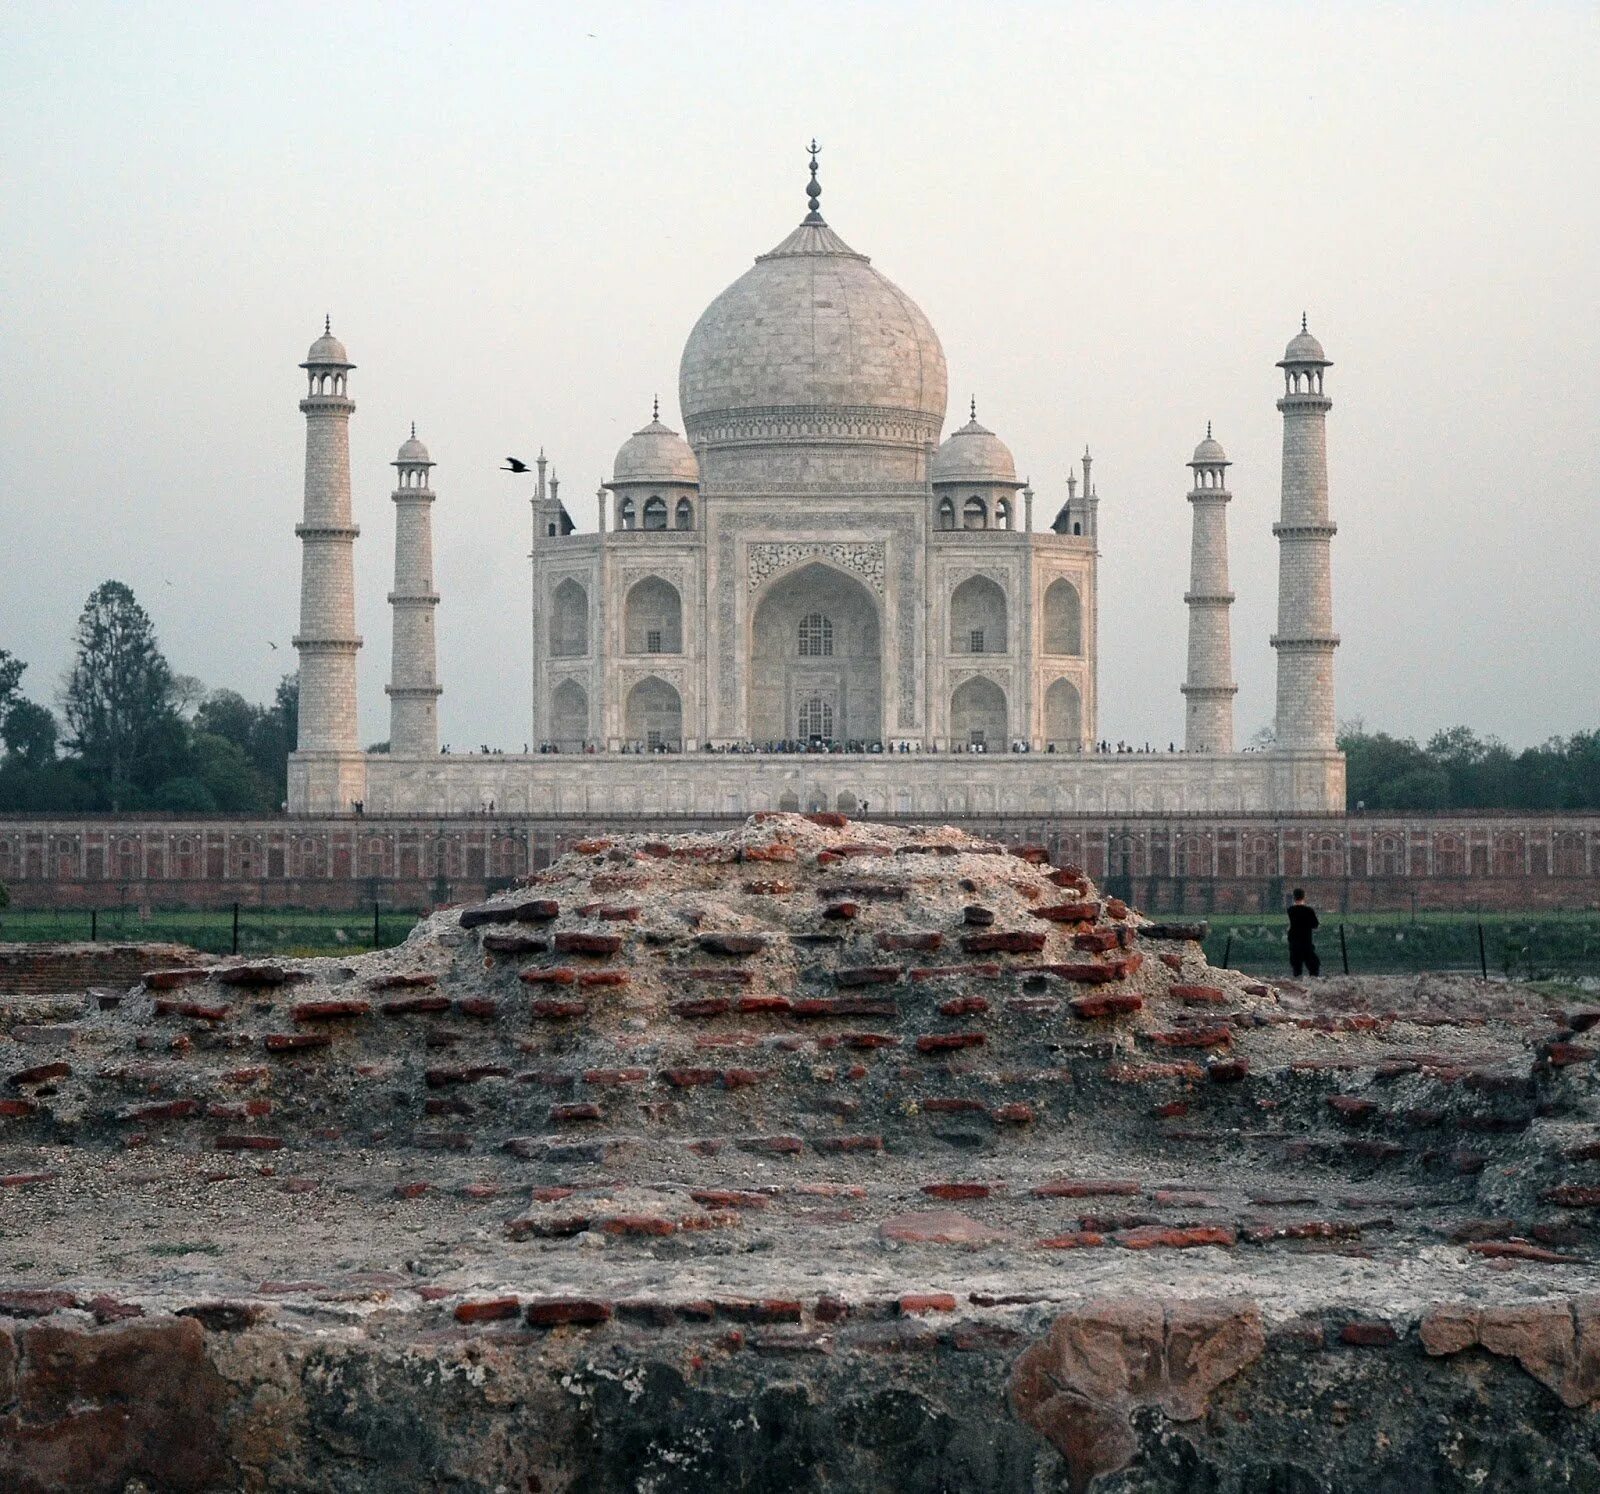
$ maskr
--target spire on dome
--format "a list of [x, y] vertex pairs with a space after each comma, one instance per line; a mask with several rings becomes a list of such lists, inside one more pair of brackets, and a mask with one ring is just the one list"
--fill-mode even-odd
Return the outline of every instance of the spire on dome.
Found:
[[410, 433], [412, 438], [414, 439], [416, 435], [416, 427], [414, 419], [410, 424]]
[[976, 422], [976, 408], [975, 395], [970, 397], [969, 410], [969, 417], [972, 421]]
[[1308, 330], [1308, 316], [1307, 312], [1303, 311], [1302, 316], [1302, 333], [1306, 333]]
[[818, 157], [820, 149], [814, 137], [809, 147], [810, 161], [810, 180], [806, 189], [809, 205], [809, 210], [804, 222], [810, 224], [822, 224], [824, 220], [820, 213], [820, 203], [821, 189], [818, 177]]
[[652, 422], [659, 421], [659, 395], [653, 396], [652, 407]]

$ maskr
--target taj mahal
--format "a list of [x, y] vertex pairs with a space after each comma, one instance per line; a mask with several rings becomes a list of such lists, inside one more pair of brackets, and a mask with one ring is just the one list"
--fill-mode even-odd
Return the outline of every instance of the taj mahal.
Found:
[[677, 381], [683, 434], [653, 416], [623, 444], [594, 499], [596, 528], [579, 532], [542, 453], [533, 469], [531, 750], [521, 754], [441, 752], [431, 528], [433, 458], [413, 430], [396, 455], [389, 750], [363, 752], [357, 730], [355, 587], [349, 444], [351, 359], [329, 324], [305, 357], [306, 472], [302, 540], [299, 738], [288, 769], [290, 813], [727, 814], [798, 808], [913, 815], [1343, 812], [1345, 763], [1335, 744], [1330, 543], [1323, 349], [1303, 322], [1281, 358], [1283, 431], [1275, 744], [1269, 751], [1235, 750], [1227, 525], [1229, 459], [1209, 429], [1189, 460], [1192, 545], [1183, 753], [1103, 752], [1097, 698], [1099, 517], [1091, 456], [1041, 512], [1005, 441], [979, 421], [975, 403], [947, 437], [947, 367], [938, 335], [917, 304], [824, 222], [814, 147], [804, 220], [714, 299], [687, 336]]

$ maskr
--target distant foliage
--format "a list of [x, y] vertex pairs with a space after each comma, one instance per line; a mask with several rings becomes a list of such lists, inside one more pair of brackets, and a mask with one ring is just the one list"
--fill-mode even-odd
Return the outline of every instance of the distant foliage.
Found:
[[1495, 738], [1481, 738], [1465, 726], [1438, 732], [1422, 747], [1413, 739], [1368, 732], [1360, 721], [1343, 726], [1338, 743], [1347, 756], [1347, 801], [1353, 810], [1359, 805], [1370, 811], [1489, 810], [1565, 811], [1600, 809], [1600, 731], [1582, 732], [1516, 752]]
[[125, 584], [108, 580], [90, 595], [77, 626], [75, 660], [63, 687], [60, 704], [65, 733], [50, 709], [22, 696], [20, 686], [26, 665], [0, 649], [0, 810], [16, 812], [162, 810], [185, 813], [276, 811], [286, 799], [286, 763], [297, 732], [298, 682], [295, 674], [283, 677], [270, 704], [254, 705], [230, 689], [210, 691], [195, 677], [173, 673], [162, 654], [151, 621]]

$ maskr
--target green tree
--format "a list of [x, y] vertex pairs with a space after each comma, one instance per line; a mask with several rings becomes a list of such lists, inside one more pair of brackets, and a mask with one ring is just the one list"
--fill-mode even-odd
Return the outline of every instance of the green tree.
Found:
[[244, 749], [237, 743], [219, 735], [201, 732], [193, 737], [194, 776], [208, 791], [216, 809], [223, 811], [261, 812], [276, 809], [271, 781], [259, 773]]
[[19, 660], [7, 650], [0, 649], [0, 719], [4, 716], [19, 698], [20, 679], [27, 666], [24, 662]]
[[186, 745], [184, 724], [171, 703], [171, 671], [159, 648], [151, 621], [125, 584], [108, 580], [91, 593], [81, 614], [75, 634], [76, 657], [65, 684], [62, 701], [70, 745], [115, 812], [129, 806], [137, 791], [166, 779]]
[[4, 744], [9, 759], [22, 769], [36, 770], [56, 761], [58, 729], [54, 715], [46, 708], [26, 699], [17, 699], [4, 714], [0, 727], [0, 739]]

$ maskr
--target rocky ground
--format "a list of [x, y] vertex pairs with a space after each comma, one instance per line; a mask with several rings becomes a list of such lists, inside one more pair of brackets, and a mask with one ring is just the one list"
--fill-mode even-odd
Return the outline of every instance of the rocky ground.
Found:
[[1206, 966], [1192, 927], [1152, 924], [1032, 848], [778, 814], [724, 835], [594, 841], [490, 904], [436, 913], [400, 948], [358, 958], [153, 969], [132, 991], [0, 998], [0, 1488], [601, 1490], [784, 1489], [1268, 1491], [1599, 1488], [1600, 1272], [1594, 1264], [1600, 1169], [1589, 1009], [1559, 993], [1449, 977], [1336, 979], [1271, 987]]

